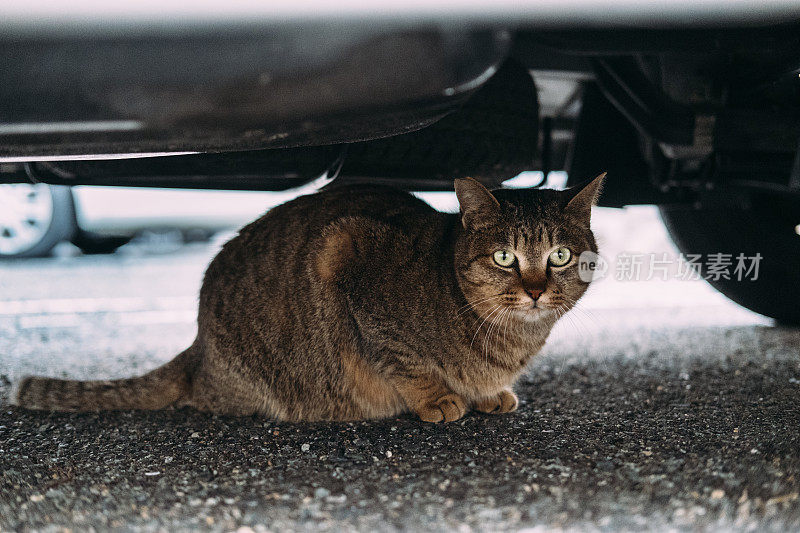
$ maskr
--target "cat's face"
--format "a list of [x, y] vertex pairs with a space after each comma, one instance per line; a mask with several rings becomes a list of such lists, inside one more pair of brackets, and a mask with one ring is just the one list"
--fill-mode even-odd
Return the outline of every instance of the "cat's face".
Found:
[[590, 226], [591, 207], [596, 201], [603, 179], [603, 174], [584, 187], [564, 191], [542, 190], [499, 190], [491, 193], [474, 180], [456, 180], [456, 188], [465, 230], [456, 247], [456, 267], [460, 285], [471, 307], [481, 316], [491, 320], [507, 316], [526, 321], [534, 321], [546, 315], [560, 315], [572, 308], [588, 287], [588, 282], [581, 279], [578, 269], [579, 256], [585, 251], [598, 252]]

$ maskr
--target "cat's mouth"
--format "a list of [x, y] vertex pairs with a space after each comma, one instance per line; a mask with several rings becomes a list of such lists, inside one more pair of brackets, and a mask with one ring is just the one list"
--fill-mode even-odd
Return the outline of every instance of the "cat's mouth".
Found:
[[544, 315], [550, 312], [549, 308], [543, 306], [537, 302], [532, 302], [528, 304], [514, 306], [514, 310], [513, 312], [514, 316], [523, 321], [529, 322], [534, 321], [540, 318]]
[[523, 322], [535, 322], [541, 318], [547, 311], [547, 309], [541, 307], [527, 306], [525, 307], [516, 309], [514, 312], [515, 317], [519, 320]]

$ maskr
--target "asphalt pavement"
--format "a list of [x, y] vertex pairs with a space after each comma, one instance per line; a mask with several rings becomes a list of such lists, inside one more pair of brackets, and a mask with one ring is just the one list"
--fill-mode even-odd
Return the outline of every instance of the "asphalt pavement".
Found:
[[[28, 413], [7, 405], [11, 381], [28, 372], [83, 378], [111, 378], [141, 373], [171, 358], [193, 339], [197, 287], [217, 244], [188, 246], [165, 253], [133, 245], [111, 256], [73, 257], [69, 251], [56, 258], [0, 264], [0, 531], [29, 530], [233, 531], [376, 530], [683, 530], [800, 531], [800, 330], [775, 326], [770, 320], [733, 305], [700, 281], [598, 281], [582, 304], [563, 321], [516, 388], [522, 404], [516, 413], [500, 416], [473, 414], [447, 425], [424, 424], [412, 416], [358, 423], [284, 424], [265, 419], [210, 416], [189, 410], [87, 414]], [[659, 251], [670, 247], [650, 211], [601, 219], [606, 254], [626, 250]]]

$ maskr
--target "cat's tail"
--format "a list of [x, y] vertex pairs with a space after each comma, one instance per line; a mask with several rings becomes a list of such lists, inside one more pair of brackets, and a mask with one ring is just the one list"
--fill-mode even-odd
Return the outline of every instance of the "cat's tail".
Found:
[[189, 395], [191, 386], [188, 369], [194, 350], [194, 345], [166, 364], [142, 376], [126, 379], [103, 381], [80, 381], [28, 376], [18, 381], [11, 395], [11, 403], [25, 409], [74, 412], [89, 411], [141, 409], [152, 410], [163, 408]]

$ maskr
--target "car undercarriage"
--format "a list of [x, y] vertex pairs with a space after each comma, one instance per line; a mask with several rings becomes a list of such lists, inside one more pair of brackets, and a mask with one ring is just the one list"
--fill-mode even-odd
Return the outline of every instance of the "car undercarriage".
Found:
[[253, 19], [197, 24], [77, 24], [55, 31], [9, 17], [0, 28], [0, 182], [271, 190], [295, 189], [325, 174], [339, 182], [386, 183], [412, 190], [452, 190], [452, 178], [471, 176], [494, 188], [525, 170], [567, 170], [570, 186], [605, 171], [609, 177], [600, 205], [657, 204], [678, 246], [685, 252], [764, 255], [761, 277], [753, 283], [713, 279], [713, 284], [734, 300], [761, 313], [791, 322], [800, 321], [798, 277], [800, 258], [800, 9], [790, 5], [749, 14], [737, 3], [726, 18], [711, 10], [690, 21], [646, 11], [569, 18], [569, 5], [560, 21], [503, 11], [459, 17], [398, 17]]

